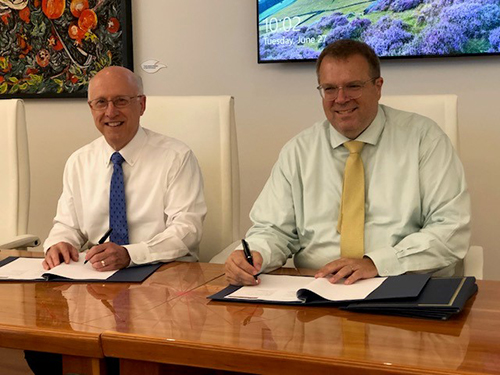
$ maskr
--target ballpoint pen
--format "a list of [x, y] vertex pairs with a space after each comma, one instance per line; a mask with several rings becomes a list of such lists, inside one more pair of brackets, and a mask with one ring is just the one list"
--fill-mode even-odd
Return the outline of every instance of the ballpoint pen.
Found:
[[[102, 237], [98, 242], [98, 244], [103, 244], [107, 239], [111, 233], [112, 232], [112, 228], [109, 228], [108, 230]], [[87, 264], [88, 260], [86, 260], [85, 259], [84, 264]]]
[[[247, 261], [252, 267], [254, 266], [253, 261], [253, 257], [250, 250], [249, 246], [245, 239], [242, 239], [241, 241], [243, 248], [244, 254]], [[254, 275], [255, 280], [259, 279], [258, 278], [258, 274], [256, 275]]]

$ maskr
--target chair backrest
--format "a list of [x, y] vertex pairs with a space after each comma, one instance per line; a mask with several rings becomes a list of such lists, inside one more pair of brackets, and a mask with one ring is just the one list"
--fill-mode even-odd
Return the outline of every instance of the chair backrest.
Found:
[[464, 276], [474, 276], [476, 279], [481, 280], [483, 279], [483, 273], [484, 263], [483, 248], [480, 246], [470, 246], [470, 247], [464, 259]]
[[457, 103], [458, 100], [456, 95], [398, 95], [394, 96], [383, 96], [379, 103], [398, 109], [419, 114], [428, 117], [436, 122], [449, 137], [454, 147], [458, 153], [458, 126]]
[[0, 242], [4, 239], [10, 239], [18, 235], [26, 233], [28, 224], [30, 189], [30, 178], [28, 145], [24, 103], [19, 99], [0, 100], [0, 208], [2, 215], [0, 222]]
[[208, 262], [213, 256], [239, 237], [239, 170], [234, 111], [234, 99], [229, 96], [147, 96], [146, 111], [141, 120], [141, 125], [156, 132], [162, 133], [180, 140], [187, 144], [194, 152], [199, 162], [204, 177], [205, 195], [208, 211], [204, 226], [203, 236], [200, 247], [200, 260]]

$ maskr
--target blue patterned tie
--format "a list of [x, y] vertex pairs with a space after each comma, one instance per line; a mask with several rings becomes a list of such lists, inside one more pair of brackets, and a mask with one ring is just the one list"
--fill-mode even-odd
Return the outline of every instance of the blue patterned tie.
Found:
[[129, 244], [127, 219], [126, 212], [126, 206], [122, 165], [124, 159], [119, 152], [114, 152], [111, 157], [111, 161], [113, 162], [113, 172], [111, 180], [110, 189], [109, 214], [109, 222], [110, 226], [113, 230], [110, 236], [110, 241], [120, 245], [124, 245]]

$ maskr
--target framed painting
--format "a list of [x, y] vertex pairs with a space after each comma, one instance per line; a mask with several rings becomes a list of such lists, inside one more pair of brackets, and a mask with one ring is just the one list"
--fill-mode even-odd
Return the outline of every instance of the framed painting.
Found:
[[0, 0], [0, 98], [45, 98], [86, 97], [89, 79], [106, 66], [118, 65], [133, 69], [131, 10], [131, 0]]

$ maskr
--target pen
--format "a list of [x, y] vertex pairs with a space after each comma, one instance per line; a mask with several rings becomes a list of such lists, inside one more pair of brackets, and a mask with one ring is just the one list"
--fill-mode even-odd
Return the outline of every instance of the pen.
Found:
[[[245, 239], [242, 239], [241, 241], [243, 248], [244, 254], [247, 261], [252, 267], [254, 266], [253, 261], [253, 257], [250, 250], [249, 246]], [[259, 275], [254, 275], [255, 280], [257, 280], [258, 276]]]
[[[109, 228], [108, 230], [102, 237], [98, 242], [98, 244], [103, 244], [107, 239], [111, 233], [112, 232], [112, 228]], [[84, 264], [87, 264], [88, 260], [86, 260], [85, 259]]]

